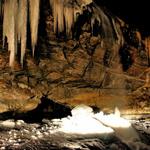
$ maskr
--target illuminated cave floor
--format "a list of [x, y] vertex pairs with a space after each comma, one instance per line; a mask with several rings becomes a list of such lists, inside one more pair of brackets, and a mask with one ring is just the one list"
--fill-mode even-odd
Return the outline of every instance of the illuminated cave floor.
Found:
[[45, 119], [40, 123], [32, 123], [28, 124], [23, 121], [16, 121], [10, 120], [4, 121], [0, 121], [0, 150], [5, 150], [3, 149], [10, 150], [44, 150], [78, 150], [150, 150], [150, 118], [143, 118], [145, 119], [131, 120], [133, 128], [137, 131], [137, 132], [140, 138], [140, 140], [135, 139], [131, 139], [127, 141], [122, 139], [123, 138], [118, 137], [116, 133], [107, 134], [99, 135], [101, 134], [89, 135], [77, 135], [60, 133], [53, 133], [53, 132], [57, 127], [49, 120]]

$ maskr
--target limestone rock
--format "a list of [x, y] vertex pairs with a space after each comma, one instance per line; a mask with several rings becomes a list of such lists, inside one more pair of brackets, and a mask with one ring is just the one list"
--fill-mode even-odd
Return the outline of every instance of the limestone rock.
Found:
[[[43, 36], [44, 33], [39, 32], [39, 39], [38, 44], [39, 52], [35, 59], [33, 59], [29, 51], [27, 51], [25, 65], [23, 69], [16, 67], [16, 70], [11, 70], [8, 66], [8, 54], [5, 50], [0, 52], [0, 112], [26, 112], [35, 109], [40, 103], [42, 98], [45, 97], [52, 100], [72, 106], [80, 104], [85, 104], [98, 107], [109, 111], [113, 110], [118, 104], [122, 112], [123, 112], [129, 109], [128, 103], [134, 97], [130, 96], [133, 92], [144, 85], [146, 81], [146, 77], [143, 73], [148, 67], [147, 55], [146, 50], [142, 48], [140, 49], [136, 47], [135, 43], [131, 44], [127, 43], [124, 47], [122, 46], [124, 37], [121, 31], [121, 28], [116, 18], [107, 13], [94, 4], [90, 4], [84, 14], [81, 14], [81, 19], [91, 12], [92, 7], [94, 11], [90, 14], [92, 22], [89, 23], [89, 18], [85, 19], [82, 25], [77, 22], [74, 33], [74, 37], [70, 39], [64, 38], [65, 36], [61, 34], [55, 35], [53, 31], [53, 18], [49, 7], [45, 6], [43, 10], [45, 22], [45, 35]], [[91, 23], [99, 29], [99, 26], [92, 21], [97, 19], [101, 16], [102, 18], [102, 32], [97, 30], [98, 34], [89, 28], [90, 24]], [[123, 70], [123, 65], [133, 62], [124, 69]], [[106, 23], [110, 27], [106, 28]], [[146, 107], [148, 107], [149, 103], [146, 103]], [[99, 10], [102, 14], [98, 14]], [[135, 96], [140, 96], [139, 93]], [[146, 111], [150, 112], [150, 110]]]

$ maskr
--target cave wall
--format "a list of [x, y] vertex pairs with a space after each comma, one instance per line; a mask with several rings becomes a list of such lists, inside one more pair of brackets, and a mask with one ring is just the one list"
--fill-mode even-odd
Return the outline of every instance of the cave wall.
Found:
[[117, 0], [112, 1], [108, 0], [94, 0], [98, 5], [102, 5], [112, 12], [114, 14], [123, 20], [128, 24], [134, 28], [138, 28], [143, 36], [149, 36], [150, 34], [150, 30], [149, 28], [150, 24], [147, 19], [149, 16], [149, 5], [147, 1], [138, 1], [131, 3], [131, 1], [129, 0], [121, 0], [123, 1]]
[[[44, 0], [41, 6], [41, 17], [39, 27], [39, 32], [38, 41], [35, 52], [35, 58], [32, 57], [29, 43], [25, 58], [25, 65], [23, 69], [16, 60], [13, 71], [9, 66], [9, 53], [7, 50], [7, 43], [4, 49], [2, 47], [2, 42], [1, 40], [0, 63], [0, 112], [10, 111], [21, 112], [25, 112], [34, 109], [39, 104], [42, 97], [46, 97], [60, 103], [64, 103], [72, 107], [73, 106], [83, 103], [92, 106], [96, 106], [104, 110], [109, 111], [113, 110], [116, 106], [120, 107], [122, 112], [126, 113], [133, 112], [149, 112], [149, 104], [150, 92], [148, 58], [148, 44], [145, 44], [145, 40], [140, 35], [139, 31], [133, 29], [118, 18], [113, 16], [95, 4], [89, 7], [94, 7], [94, 11], [92, 12], [92, 16], [98, 16], [102, 17], [101, 13], [105, 15], [105, 19], [101, 18], [104, 27], [99, 31], [97, 26], [95, 23], [94, 30], [96, 28], [94, 36], [92, 33], [91, 25], [86, 19], [82, 25], [80, 20], [74, 29], [75, 37], [66, 37], [65, 33], [54, 33], [53, 28], [54, 24], [54, 20], [51, 7]], [[80, 17], [84, 17], [89, 13], [87, 8], [85, 8], [85, 14], [81, 14]], [[113, 35], [110, 36], [109, 31], [113, 31]], [[110, 23], [108, 28], [104, 29], [106, 24], [107, 28], [108, 23]], [[104, 22], [108, 19], [110, 21]]]

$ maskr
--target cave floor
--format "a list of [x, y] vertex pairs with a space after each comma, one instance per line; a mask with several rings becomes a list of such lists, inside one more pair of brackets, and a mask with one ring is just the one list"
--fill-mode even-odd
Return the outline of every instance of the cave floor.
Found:
[[[11, 120], [1, 121], [0, 124], [0, 149], [3, 150], [7, 149], [8, 150], [28, 150], [32, 149], [39, 150], [44, 150], [48, 149], [57, 150], [61, 149], [66, 150], [120, 150], [150, 150], [150, 117], [146, 116], [142, 118], [134, 120], [130, 120], [132, 124], [133, 129], [135, 130], [139, 137], [139, 139], [135, 139], [134, 135], [132, 138], [132, 133], [129, 134], [131, 134], [129, 139], [128, 140], [123, 138], [123, 136], [119, 137], [117, 129], [115, 133], [105, 134], [93, 134], [87, 135], [71, 134], [67, 134], [60, 132], [54, 132], [57, 127], [57, 126], [53, 124], [50, 120], [45, 119], [40, 123], [25, 123], [25, 122], [21, 120], [16, 120], [18, 121]], [[128, 133], [128, 128], [127, 131]]]

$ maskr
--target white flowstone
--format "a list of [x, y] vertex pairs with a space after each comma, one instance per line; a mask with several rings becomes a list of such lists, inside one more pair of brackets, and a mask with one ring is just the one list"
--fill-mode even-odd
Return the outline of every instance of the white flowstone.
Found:
[[2, 122], [1, 121], [0, 126], [7, 128], [15, 128], [15, 122], [12, 120], [7, 120]]
[[36, 136], [32, 135], [31, 137], [33, 140], [37, 140], [38, 138]]
[[21, 126], [25, 124], [26, 123], [22, 120], [17, 120], [16, 123], [17, 126]]
[[23, 132], [27, 134], [31, 133], [27, 130], [25, 129], [24, 129]]
[[47, 132], [42, 133], [46, 136], [48, 136], [50, 134]]
[[39, 140], [40, 139], [44, 138], [43, 137], [42, 133], [41, 135], [38, 135]]
[[41, 135], [41, 132], [39, 131], [36, 132], [37, 135]]

